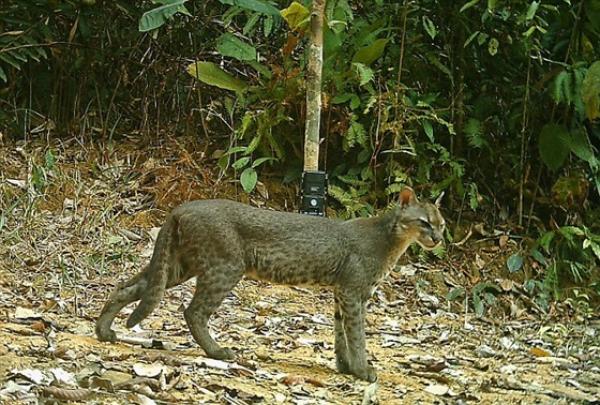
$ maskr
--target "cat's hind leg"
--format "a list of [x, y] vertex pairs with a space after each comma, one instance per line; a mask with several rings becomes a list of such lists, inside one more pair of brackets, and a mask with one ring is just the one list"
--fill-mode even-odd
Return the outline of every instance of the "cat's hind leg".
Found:
[[191, 302], [184, 312], [185, 319], [194, 339], [202, 348], [206, 353], [208, 357], [221, 360], [235, 358], [232, 349], [220, 347], [210, 335], [208, 327], [208, 321], [211, 315], [215, 312], [229, 292], [233, 289], [243, 276], [243, 266], [223, 265], [211, 268], [197, 277], [195, 294]]
[[135, 301], [141, 299], [148, 286], [147, 275], [147, 268], [129, 280], [121, 284], [117, 288], [109, 297], [103, 308], [99, 317], [96, 323], [95, 330], [97, 336], [100, 341], [116, 341], [116, 333], [110, 328], [113, 322], [115, 317], [123, 307]]

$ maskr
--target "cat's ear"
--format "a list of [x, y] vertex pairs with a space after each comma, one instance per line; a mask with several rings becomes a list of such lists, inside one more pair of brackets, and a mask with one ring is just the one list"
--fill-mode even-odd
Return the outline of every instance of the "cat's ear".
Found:
[[410, 205], [416, 204], [418, 201], [414, 192], [410, 187], [405, 187], [400, 194], [399, 197], [400, 206], [403, 207]]
[[436, 199], [434, 205], [439, 208], [441, 205], [441, 201], [445, 194], [445, 191], [442, 191], [438, 197]]

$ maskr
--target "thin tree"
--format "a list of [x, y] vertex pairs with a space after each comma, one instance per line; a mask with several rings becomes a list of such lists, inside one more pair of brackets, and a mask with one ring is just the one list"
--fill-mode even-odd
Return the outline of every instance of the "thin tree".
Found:
[[308, 51], [308, 64], [306, 78], [306, 105], [307, 103], [304, 151], [304, 168], [302, 184], [302, 198], [300, 211], [307, 214], [323, 216], [325, 210], [326, 174], [319, 171], [319, 146], [321, 103], [321, 91], [323, 56], [323, 28], [324, 12], [326, 0], [313, 0], [310, 18], [310, 39]]
[[321, 105], [321, 90], [323, 55], [323, 20], [325, 4], [325, 0], [314, 0], [310, 17], [310, 42], [308, 52], [307, 89], [306, 97], [307, 107], [305, 134], [304, 157], [304, 172], [313, 172], [318, 171], [319, 143], [319, 137]]

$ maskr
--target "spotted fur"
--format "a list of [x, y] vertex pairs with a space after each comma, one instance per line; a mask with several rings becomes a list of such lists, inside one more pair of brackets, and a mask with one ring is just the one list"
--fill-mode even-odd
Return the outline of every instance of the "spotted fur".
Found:
[[151, 262], [142, 272], [118, 287], [110, 296], [96, 324], [96, 334], [100, 340], [113, 341], [117, 338], [111, 326], [115, 316], [126, 304], [141, 300], [127, 321], [128, 328], [134, 326], [150, 314], [163, 297], [165, 290], [196, 276], [196, 292], [184, 315], [193, 337], [210, 358], [231, 359], [235, 355], [230, 349], [220, 347], [210, 335], [207, 326], [209, 318], [244, 275], [251, 278], [282, 284], [327, 286], [335, 291], [334, 319], [336, 363], [339, 371], [370, 381], [377, 379], [374, 370], [367, 362], [364, 323], [367, 302], [379, 282], [396, 264], [411, 243], [415, 242], [430, 250], [442, 242], [445, 223], [436, 205], [418, 202], [412, 190], [402, 192], [398, 205], [379, 216], [343, 221], [299, 214], [265, 210], [226, 200], [196, 201], [184, 204], [173, 210], [159, 233]]

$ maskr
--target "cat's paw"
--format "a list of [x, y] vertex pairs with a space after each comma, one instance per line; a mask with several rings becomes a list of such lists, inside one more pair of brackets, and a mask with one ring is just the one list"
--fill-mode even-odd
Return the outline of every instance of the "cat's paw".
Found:
[[110, 328], [106, 328], [96, 327], [96, 330], [95, 330], [98, 340], [108, 342], [114, 342], [117, 340], [117, 336], [115, 332], [111, 329]]
[[373, 367], [369, 365], [363, 369], [356, 370], [352, 372], [353, 375], [362, 380], [368, 381], [369, 382], [373, 382], [377, 381], [377, 375]]
[[220, 348], [210, 353], [207, 353], [208, 357], [218, 360], [231, 360], [235, 359], [235, 355], [234, 351], [228, 348]]

